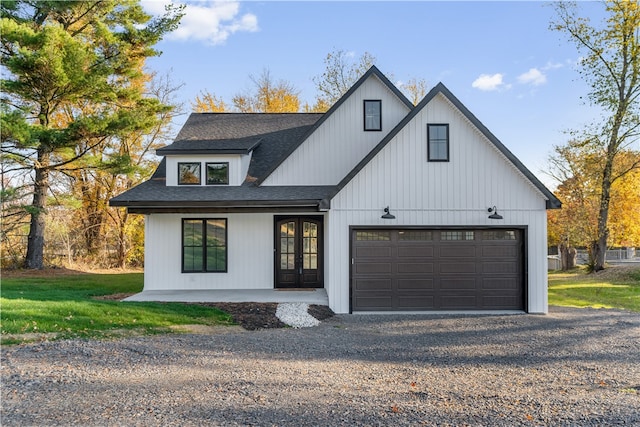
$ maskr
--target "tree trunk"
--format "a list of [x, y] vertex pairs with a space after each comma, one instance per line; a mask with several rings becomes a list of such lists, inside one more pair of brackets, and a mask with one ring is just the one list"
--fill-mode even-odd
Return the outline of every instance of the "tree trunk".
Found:
[[607, 168], [605, 168], [605, 179], [603, 179], [602, 190], [598, 219], [598, 232], [597, 239], [591, 242], [589, 253], [590, 260], [590, 265], [595, 272], [603, 270], [605, 265], [605, 256], [606, 254], [609, 231], [607, 226], [609, 209], [611, 184], [610, 179], [610, 166], [607, 173]]
[[561, 268], [564, 272], [572, 269], [576, 267], [576, 260], [577, 252], [575, 248], [568, 244], [563, 243], [559, 246], [559, 250], [561, 262]]
[[127, 247], [125, 228], [127, 223], [128, 215], [125, 211], [123, 219], [122, 217], [118, 229], [118, 240], [117, 257], [117, 261], [118, 267], [122, 269], [126, 268], [126, 245]]
[[49, 152], [40, 151], [38, 154], [38, 160], [39, 166], [35, 168], [35, 177], [33, 199], [32, 205], [30, 207], [30, 229], [28, 237], [27, 251], [24, 264], [25, 268], [32, 269], [44, 269], [45, 219], [46, 197], [49, 184], [49, 171], [47, 167], [49, 162]]
[[[611, 195], [612, 175], [613, 164], [616, 153], [612, 147], [614, 142], [610, 142], [606, 162], [604, 167], [603, 174], [598, 220], [597, 239], [591, 243], [589, 252], [590, 260], [590, 265], [595, 272], [599, 271], [604, 269], [608, 237], [609, 233], [608, 226], [608, 218]], [[617, 137], [617, 133], [614, 129], [612, 140]]]

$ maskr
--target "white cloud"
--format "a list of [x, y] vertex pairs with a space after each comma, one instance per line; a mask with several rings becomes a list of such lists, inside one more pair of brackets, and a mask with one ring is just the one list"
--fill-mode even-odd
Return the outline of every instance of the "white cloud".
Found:
[[546, 75], [536, 68], [531, 68], [530, 70], [520, 75], [517, 79], [519, 83], [524, 84], [531, 84], [535, 86], [538, 86], [546, 83], [547, 80]]
[[546, 71], [547, 70], [552, 70], [562, 68], [566, 65], [565, 64], [558, 62], [553, 62], [549, 61], [543, 68], [542, 66], [542, 70]]
[[[182, 40], [195, 40], [215, 45], [224, 43], [232, 34], [243, 31], [254, 32], [259, 30], [257, 17], [249, 12], [240, 16], [240, 1], [217, 1], [213, 2], [201, 1], [199, 2], [187, 2], [184, 11], [184, 15], [177, 29], [166, 37], [167, 39]], [[141, 3], [146, 11], [154, 15], [161, 15], [164, 11], [164, 6], [173, 2], [173, 0], [146, 0]]]
[[497, 90], [505, 86], [503, 80], [503, 74], [497, 73], [492, 75], [484, 74], [480, 75], [472, 84], [472, 87], [476, 88], [483, 91], [490, 91]]

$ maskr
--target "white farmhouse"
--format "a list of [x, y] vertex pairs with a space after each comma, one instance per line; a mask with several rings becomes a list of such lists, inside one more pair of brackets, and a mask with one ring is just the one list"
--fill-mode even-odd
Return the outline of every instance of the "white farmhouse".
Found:
[[127, 207], [129, 212], [145, 215], [145, 275], [143, 292], [169, 290], [267, 290], [293, 288], [314, 288], [326, 290], [330, 307], [337, 313], [384, 311], [454, 311], [507, 310], [547, 313], [547, 245], [546, 210], [561, 207], [559, 201], [443, 84], [436, 85], [416, 107], [374, 66], [325, 114], [295, 114], [192, 113], [174, 142], [156, 152], [165, 157], [150, 180], [110, 200], [111, 205]]

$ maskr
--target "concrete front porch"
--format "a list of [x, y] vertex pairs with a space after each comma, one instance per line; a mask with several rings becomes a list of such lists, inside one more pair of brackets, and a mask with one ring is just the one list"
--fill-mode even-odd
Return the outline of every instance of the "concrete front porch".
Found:
[[281, 290], [277, 289], [259, 289], [251, 290], [247, 289], [229, 290], [147, 290], [124, 299], [123, 301], [145, 301], [168, 302], [265, 302], [275, 303], [296, 302], [319, 305], [329, 305], [326, 289], [321, 289], [303, 289], [291, 290], [285, 289]]

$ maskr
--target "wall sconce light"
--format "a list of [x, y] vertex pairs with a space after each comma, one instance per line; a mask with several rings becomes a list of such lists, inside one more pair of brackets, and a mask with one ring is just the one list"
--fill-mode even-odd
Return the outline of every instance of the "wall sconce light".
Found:
[[494, 219], [498, 220], [503, 219], [503, 216], [502, 216], [498, 214], [496, 206], [491, 207], [493, 208], [488, 208], [488, 212], [493, 212], [492, 214], [487, 217], [490, 219]]
[[395, 219], [396, 217], [392, 214], [390, 212], [389, 206], [387, 206], [384, 210], [385, 213], [380, 217], [383, 219]]

